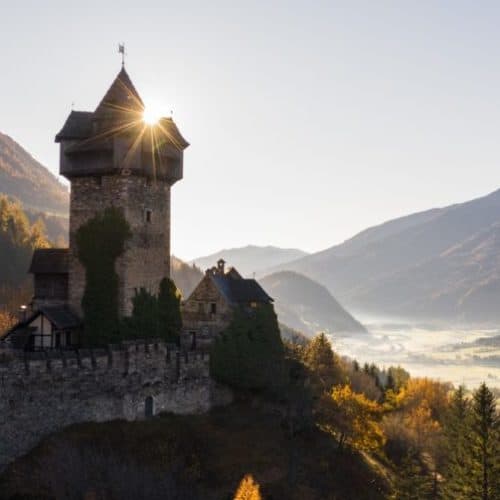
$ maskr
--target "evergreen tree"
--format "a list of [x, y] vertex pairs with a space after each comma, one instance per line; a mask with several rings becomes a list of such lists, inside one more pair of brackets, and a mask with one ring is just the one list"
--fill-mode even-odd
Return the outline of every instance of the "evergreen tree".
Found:
[[447, 497], [466, 500], [465, 499], [470, 498], [471, 492], [469, 484], [470, 480], [468, 472], [470, 465], [469, 435], [470, 417], [471, 417], [470, 406], [465, 396], [465, 386], [460, 386], [453, 394], [451, 399], [449, 408], [445, 419], [444, 426], [446, 442], [446, 448], [447, 462], [445, 472], [445, 479], [444, 490]]
[[157, 336], [169, 342], [177, 342], [182, 328], [182, 319], [180, 307], [181, 299], [181, 295], [173, 281], [167, 278], [163, 278], [161, 282], [158, 297], [158, 315]]
[[149, 338], [153, 338], [157, 336], [158, 324], [158, 302], [156, 298], [142, 287], [139, 291], [135, 290], [135, 294], [132, 300], [133, 306], [132, 317], [124, 319], [124, 323], [122, 329], [122, 338], [134, 339]]
[[284, 367], [284, 350], [276, 315], [271, 305], [263, 305], [250, 312], [243, 309], [236, 310], [230, 325], [213, 343], [211, 347], [210, 364], [211, 375], [217, 380], [234, 387], [252, 389], [281, 388], [285, 382]]
[[402, 461], [398, 470], [398, 474], [395, 486], [394, 500], [421, 500], [432, 496], [433, 484], [432, 478], [426, 472], [419, 459], [418, 453], [410, 449], [405, 457]]
[[470, 498], [485, 500], [491, 500], [500, 498], [500, 450], [499, 419], [496, 409], [496, 398], [483, 381], [473, 396], [471, 422], [471, 466], [468, 472], [471, 482], [471, 493]]
[[133, 304], [132, 316], [123, 319], [121, 330], [121, 337], [131, 339], [156, 338], [164, 340], [168, 342], [177, 343], [182, 327], [182, 320], [180, 308], [180, 294], [174, 283], [169, 278], [164, 278], [160, 283], [160, 287], [158, 296], [153, 295], [144, 288], [135, 291], [135, 295], [132, 300]]
[[342, 375], [339, 362], [333, 350], [330, 342], [324, 333], [319, 333], [306, 347], [304, 353], [304, 361], [307, 367], [311, 370], [316, 385], [319, 390], [329, 392], [333, 385], [341, 382]]

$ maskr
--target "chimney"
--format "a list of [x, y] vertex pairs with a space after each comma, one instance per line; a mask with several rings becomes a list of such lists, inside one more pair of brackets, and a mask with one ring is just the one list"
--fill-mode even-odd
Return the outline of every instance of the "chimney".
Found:
[[23, 304], [19, 308], [19, 315], [18, 313], [19, 318], [18, 318], [20, 322], [22, 322], [26, 321], [27, 315], [27, 306]]

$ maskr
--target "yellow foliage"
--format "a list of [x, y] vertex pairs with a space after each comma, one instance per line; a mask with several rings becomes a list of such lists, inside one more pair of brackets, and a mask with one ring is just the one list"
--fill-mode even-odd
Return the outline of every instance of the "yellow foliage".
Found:
[[440, 420], [444, 417], [448, 404], [448, 394], [451, 388], [450, 384], [444, 384], [440, 382], [426, 378], [411, 378], [407, 383], [405, 387], [399, 392], [395, 398], [396, 406], [405, 410], [410, 411], [422, 406], [426, 407], [430, 410], [432, 418], [436, 420]]
[[11, 314], [7, 312], [0, 311], [0, 339], [16, 322], [16, 318]]
[[354, 392], [349, 385], [335, 386], [330, 395], [325, 396], [321, 403], [320, 417], [323, 425], [327, 430], [338, 436], [340, 446], [345, 440], [355, 448], [366, 450], [374, 450], [384, 445], [385, 438], [379, 422], [383, 410], [379, 404], [367, 398], [364, 394]]
[[437, 438], [441, 429], [440, 425], [436, 420], [432, 418], [432, 412], [426, 400], [423, 400], [419, 407], [414, 408], [405, 416], [404, 420], [407, 429], [414, 442], [414, 447], [419, 450], [423, 449]]
[[252, 475], [247, 474], [242, 479], [235, 495], [234, 500], [262, 500], [260, 492], [260, 488], [258, 484], [253, 479]]

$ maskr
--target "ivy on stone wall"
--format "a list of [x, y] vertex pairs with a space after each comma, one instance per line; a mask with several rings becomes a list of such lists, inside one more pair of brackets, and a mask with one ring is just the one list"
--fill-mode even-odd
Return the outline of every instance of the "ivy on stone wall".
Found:
[[120, 327], [118, 305], [118, 277], [115, 270], [115, 263], [118, 257], [122, 255], [125, 249], [125, 243], [131, 236], [130, 228], [121, 209], [113, 207], [109, 207], [88, 221], [77, 230], [76, 237], [78, 257], [85, 269], [86, 286], [82, 300], [82, 305], [85, 321], [85, 328], [84, 343], [91, 346], [104, 345], [119, 339], [119, 331]]
[[136, 290], [133, 300], [133, 311], [131, 317], [123, 319], [122, 330], [123, 338], [131, 339], [148, 338], [159, 338], [168, 342], [177, 343], [182, 326], [182, 321], [180, 307], [181, 295], [173, 281], [167, 278], [163, 278], [160, 284], [158, 296], [153, 295], [144, 288]]

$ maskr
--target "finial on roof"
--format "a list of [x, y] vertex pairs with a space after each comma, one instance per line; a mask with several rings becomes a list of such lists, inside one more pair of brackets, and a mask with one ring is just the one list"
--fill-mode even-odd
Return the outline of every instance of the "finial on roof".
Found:
[[124, 44], [123, 42], [118, 44], [118, 54], [119, 52], [122, 56], [122, 68], [124, 67], [125, 61], [125, 42]]

